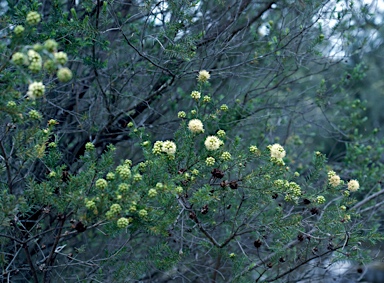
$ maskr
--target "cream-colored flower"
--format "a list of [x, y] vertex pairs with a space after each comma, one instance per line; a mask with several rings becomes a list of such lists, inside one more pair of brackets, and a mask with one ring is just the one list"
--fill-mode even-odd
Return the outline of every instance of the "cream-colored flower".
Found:
[[125, 228], [129, 225], [130, 221], [131, 220], [123, 217], [117, 220], [117, 226], [120, 228]]
[[38, 24], [41, 20], [41, 18], [40, 14], [34, 11], [31, 11], [27, 14], [26, 21], [29, 25], [34, 25]]
[[270, 147], [271, 157], [278, 158], [276, 159], [281, 159], [285, 157], [286, 153], [284, 149], [281, 145], [276, 143]]
[[169, 155], [174, 155], [176, 151], [176, 144], [174, 142], [170, 141], [167, 140], [162, 143], [162, 151], [168, 154]]
[[227, 135], [226, 134], [224, 130], [218, 130], [217, 132], [217, 136], [221, 138], [223, 138]]
[[209, 166], [213, 166], [215, 163], [215, 159], [212, 157], [207, 157], [206, 160], [206, 165]]
[[193, 119], [189, 121], [188, 126], [189, 130], [193, 133], [203, 133], [204, 131], [203, 123], [198, 119]]
[[161, 154], [162, 151], [163, 141], [156, 141], [153, 147], [152, 152], [155, 154]]
[[196, 100], [200, 99], [201, 95], [201, 93], [197, 91], [192, 91], [191, 96], [192, 98]]
[[319, 203], [320, 204], [324, 204], [326, 202], [326, 198], [325, 200], [324, 196], [317, 196], [316, 200], [318, 204]]
[[62, 65], [66, 64], [68, 60], [68, 57], [66, 53], [61, 51], [59, 52], [54, 53], [54, 58], [55, 56], [56, 62], [57, 62]]
[[157, 193], [156, 189], [150, 189], [148, 192], [148, 196], [152, 198], [156, 196], [157, 194]]
[[208, 136], [205, 141], [204, 143], [206, 148], [211, 151], [216, 150], [224, 143], [217, 137], [215, 136]]
[[227, 152], [223, 152], [221, 156], [221, 160], [222, 159], [225, 161], [227, 161], [231, 159], [231, 154], [230, 153], [226, 151]]
[[20, 52], [17, 52], [12, 55], [12, 59], [11, 59], [13, 63], [15, 63], [17, 65], [21, 65], [26, 63], [27, 62], [26, 58], [24, 54]]
[[350, 180], [348, 183], [348, 190], [352, 192], [354, 192], [358, 190], [359, 188], [359, 182], [356, 180]]
[[64, 68], [60, 68], [57, 72], [57, 77], [59, 80], [59, 81], [64, 83], [70, 81], [72, 78], [72, 72], [69, 68], [65, 67]]
[[43, 96], [45, 92], [45, 87], [42, 82], [33, 82], [28, 86], [28, 90], [27, 94], [29, 98], [34, 99], [38, 98]]
[[330, 177], [329, 176], [328, 182], [329, 180], [329, 184], [333, 187], [338, 187], [336, 186], [340, 185], [341, 181], [340, 177], [338, 175], [334, 175]]
[[198, 78], [198, 81], [203, 83], [208, 81], [210, 79], [210, 75], [208, 71], [204, 70], [201, 70], [198, 75], [197, 80]]

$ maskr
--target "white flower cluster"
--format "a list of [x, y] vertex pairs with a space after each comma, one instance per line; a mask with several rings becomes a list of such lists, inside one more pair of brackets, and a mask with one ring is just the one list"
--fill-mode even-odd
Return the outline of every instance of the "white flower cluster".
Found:
[[223, 145], [223, 141], [221, 141], [218, 137], [214, 136], [208, 136], [205, 141], [204, 143], [207, 150], [211, 151], [216, 150], [222, 145]]
[[281, 159], [285, 157], [286, 153], [284, 149], [281, 145], [276, 143], [277, 144], [274, 144], [270, 147], [271, 157], [279, 159]]
[[203, 133], [204, 131], [203, 123], [198, 119], [192, 119], [188, 124], [188, 126], [189, 130], [193, 133]]
[[30, 99], [34, 99], [39, 98], [43, 96], [45, 92], [45, 87], [42, 82], [34, 82], [29, 85], [27, 94]]
[[174, 156], [177, 148], [175, 143], [171, 141], [167, 140], [168, 141], [156, 141], [152, 150], [153, 153], [155, 154], [159, 154], [163, 152], [170, 156]]

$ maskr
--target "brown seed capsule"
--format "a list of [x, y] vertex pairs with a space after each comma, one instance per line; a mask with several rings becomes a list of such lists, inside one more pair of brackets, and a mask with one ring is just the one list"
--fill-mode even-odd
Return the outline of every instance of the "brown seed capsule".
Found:
[[304, 199], [303, 202], [306, 206], [307, 205], [311, 203], [311, 201], [307, 199]]
[[234, 190], [238, 188], [238, 185], [236, 181], [230, 181], [229, 185], [231, 189], [235, 189]]
[[268, 268], [272, 268], [273, 267], [273, 263], [271, 262], [270, 261], [267, 265]]
[[80, 233], [85, 231], [87, 228], [80, 220], [79, 222], [77, 222], [75, 226], [75, 230], [76, 230]]
[[224, 188], [228, 185], [226, 181], [222, 181], [220, 184], [221, 187]]
[[310, 211], [312, 215], [319, 214], [319, 209], [315, 207], [313, 209], [312, 207]]
[[216, 178], [219, 178], [220, 179], [224, 177], [224, 175], [223, 171], [219, 170], [218, 168], [214, 168], [211, 172], [212, 176]]
[[285, 258], [281, 257], [279, 258], [279, 262], [284, 263], [286, 261]]
[[254, 246], [257, 248], [261, 247], [262, 243], [260, 239], [259, 239], [255, 241], [254, 242]]
[[188, 169], [181, 168], [178, 172], [178, 174], [182, 174], [186, 172], [187, 170]]
[[275, 192], [272, 196], [272, 199], [277, 199], [278, 198], [278, 194], [276, 193]]
[[229, 204], [228, 206], [227, 204], [227, 209], [230, 209], [231, 208], [231, 204]]
[[204, 205], [201, 209], [201, 213], [205, 215], [206, 214], [208, 213], [209, 209], [208, 210], [208, 205]]
[[304, 240], [304, 236], [301, 234], [300, 233], [297, 237], [297, 240], [301, 242]]
[[195, 221], [195, 223], [197, 219], [196, 218], [196, 214], [195, 213], [191, 211], [189, 214], [189, 218]]
[[63, 182], [67, 182], [69, 179], [70, 175], [68, 171], [63, 171], [62, 173], [62, 177], [61, 178]]

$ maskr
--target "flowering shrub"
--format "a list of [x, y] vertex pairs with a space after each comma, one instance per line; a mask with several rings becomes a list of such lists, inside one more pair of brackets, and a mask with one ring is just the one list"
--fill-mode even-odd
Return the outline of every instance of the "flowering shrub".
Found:
[[[298, 137], [290, 135], [283, 139], [274, 129], [285, 119], [283, 111], [272, 114], [280, 117], [262, 126], [247, 121], [248, 113], [258, 113], [262, 100], [253, 95], [254, 89], [265, 89], [252, 82], [242, 101], [235, 96], [227, 98], [219, 92], [225, 68], [217, 67], [218, 72], [186, 68], [173, 73], [169, 66], [192, 61], [195, 46], [190, 46], [183, 56], [170, 56], [162, 66], [152, 56], [136, 48], [138, 26], [131, 24], [132, 34], [127, 36], [124, 29], [119, 29], [120, 35], [137, 54], [139, 69], [131, 72], [131, 65], [120, 58], [105, 62], [95, 56], [102, 50], [117, 56], [102, 37], [103, 33], [89, 25], [110, 24], [114, 17], [104, 17], [105, 22], [89, 18], [112, 11], [105, 1], [94, 7], [82, 2], [85, 17], [78, 17], [74, 8], [65, 14], [65, 29], [37, 34], [41, 17], [39, 13], [19, 9], [17, 15], [25, 15], [25, 26], [15, 25], [11, 39], [12, 51], [2, 57], [5, 85], [0, 99], [2, 128], [0, 142], [2, 187], [0, 208], [3, 279], [18, 281], [32, 278], [33, 282], [93, 280], [98, 281], [165, 281], [182, 279], [219, 282], [249, 282], [300, 281], [312, 266], [339, 260], [368, 261], [369, 253], [359, 243], [381, 240], [378, 222], [370, 213], [379, 207], [382, 191], [376, 177], [382, 173], [381, 162], [376, 167], [369, 163], [376, 155], [371, 148], [352, 140], [343, 162], [328, 163], [326, 156], [318, 151], [312, 154]], [[147, 105], [166, 94], [174, 79], [183, 76], [189, 79], [189, 91], [177, 88], [177, 100], [168, 99], [169, 107], [177, 111], [165, 118], [160, 115], [153, 119], [170, 119], [163, 133], [157, 135], [151, 124], [137, 118], [147, 115]], [[159, 77], [151, 83], [149, 95], [143, 99], [131, 93], [122, 91], [120, 81], [129, 86], [139, 73], [152, 74]], [[159, 44], [162, 52], [168, 56], [168, 45], [179, 45], [177, 40], [168, 40], [181, 27], [194, 21], [192, 16], [189, 21], [172, 26], [172, 32], [146, 38], [148, 45]], [[278, 49], [265, 51], [282, 61], [289, 59], [288, 53], [281, 56], [277, 38], [273, 37], [269, 48], [275, 44]], [[59, 51], [65, 43], [70, 50], [72, 44], [89, 51], [88, 55]], [[125, 71], [110, 76], [103, 72], [124, 65]], [[182, 43], [193, 44], [205, 37], [203, 33]], [[238, 66], [258, 64], [253, 55]], [[72, 35], [88, 28], [89, 34], [79, 39]], [[140, 91], [144, 91], [144, 78], [139, 81]], [[199, 44], [203, 46], [216, 36], [212, 36]], [[109, 137], [115, 138], [116, 147], [109, 143]], [[157, 26], [157, 20], [152, 20], [147, 26]], [[57, 32], [57, 40], [46, 39]], [[285, 95], [276, 92], [277, 102]], [[160, 102], [154, 111], [160, 111], [163, 106]], [[310, 105], [322, 103], [308, 99]], [[126, 158], [127, 151], [133, 156], [132, 160]], [[29, 38], [43, 43], [26, 42]], [[323, 95], [323, 84], [317, 94]], [[98, 92], [87, 91], [95, 86]], [[352, 112], [356, 116], [356, 102]]]

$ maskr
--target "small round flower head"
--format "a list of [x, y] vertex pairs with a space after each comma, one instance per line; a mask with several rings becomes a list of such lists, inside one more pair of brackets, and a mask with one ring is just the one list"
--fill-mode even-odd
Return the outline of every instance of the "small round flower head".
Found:
[[96, 204], [93, 200], [89, 200], [85, 202], [85, 205], [87, 209], [91, 210], [96, 209]]
[[35, 73], [39, 72], [42, 68], [42, 61], [32, 61], [31, 63], [30, 61], [29, 70], [30, 70]]
[[27, 53], [29, 61], [34, 62], [38, 61], [42, 61], [42, 59], [39, 53], [32, 49], [29, 49]]
[[347, 222], [351, 220], [351, 216], [348, 214], [344, 216], [343, 220], [346, 222]]
[[47, 126], [54, 126], [60, 124], [54, 119], [50, 119], [47, 124], [49, 125]]
[[155, 197], [157, 194], [157, 193], [156, 189], [150, 189], [148, 192], [148, 196], [151, 198]]
[[193, 119], [189, 121], [188, 126], [189, 130], [193, 133], [202, 133], [204, 132], [203, 123], [198, 119]]
[[54, 53], [54, 56], [56, 60], [56, 62], [62, 65], [66, 64], [68, 60], [67, 54], [64, 52], [61, 51], [59, 52]]
[[8, 108], [15, 108], [17, 106], [16, 102], [12, 101], [8, 101], [6, 105]]
[[198, 114], [197, 113], [197, 112], [194, 108], [192, 111], [191, 109], [191, 114], [194, 115]]
[[231, 154], [230, 153], [226, 151], [227, 152], [223, 152], [221, 156], [221, 159], [225, 161], [229, 161], [231, 158]]
[[317, 196], [316, 201], [316, 202], [320, 204], [324, 204], [326, 201], [324, 197], [325, 196]]
[[139, 216], [144, 218], [145, 217], [149, 214], [148, 213], [145, 209], [141, 209], [139, 212]]
[[336, 186], [340, 185], [341, 181], [340, 177], [338, 175], [334, 175], [328, 178], [329, 184], [333, 187], [338, 187]]
[[256, 147], [258, 146], [251, 146], [250, 145], [249, 150], [251, 153], [255, 153], [255, 154], [259, 152], [258, 148]]
[[30, 64], [28, 68], [32, 71], [35, 72], [37, 72], [41, 70], [42, 66], [42, 59], [39, 53], [32, 49], [29, 49], [27, 53]]
[[206, 165], [209, 166], [213, 166], [215, 163], [215, 159], [212, 157], [207, 157], [205, 163], [206, 161]]
[[112, 204], [110, 208], [110, 210], [114, 215], [119, 214], [122, 210], [121, 206], [118, 204]]
[[42, 45], [43, 44], [37, 43], [33, 45], [33, 50], [37, 52], [41, 52], [44, 48], [44, 46]]
[[115, 179], [115, 174], [113, 172], [109, 172], [108, 174], [107, 172], [106, 179], [110, 181]]
[[281, 159], [285, 157], [286, 153], [284, 149], [281, 145], [276, 143], [270, 147], [271, 157], [278, 158], [276, 159]]
[[56, 172], [55, 171], [52, 171], [48, 174], [48, 178], [52, 178], [56, 177]]
[[130, 222], [129, 219], [128, 219], [124, 217], [120, 218], [117, 221], [117, 227], [122, 229], [127, 227], [128, 226]]
[[300, 186], [297, 183], [293, 182], [289, 182], [289, 189], [292, 194], [292, 195], [297, 197], [301, 195], [302, 194]]
[[162, 152], [164, 152], [168, 154], [169, 155], [174, 155], [176, 151], [176, 144], [174, 142], [170, 141], [167, 140], [162, 143]]
[[49, 39], [45, 41], [44, 44], [45, 49], [50, 52], [55, 52], [57, 50], [58, 44], [55, 40]]
[[31, 119], [39, 120], [43, 117], [41, 115], [38, 111], [34, 110], [30, 110], [28, 114]]
[[43, 67], [47, 72], [51, 74], [55, 72], [56, 68], [56, 65], [54, 61], [52, 60], [46, 60], [43, 65]]
[[69, 68], [63, 67], [65, 68], [60, 68], [57, 73], [57, 77], [59, 80], [59, 81], [64, 83], [69, 81], [71, 80], [73, 75], [72, 74], [71, 70]]
[[203, 97], [203, 102], [205, 103], [209, 103], [211, 101], [211, 97], [206, 95]]
[[131, 171], [129, 167], [130, 166], [124, 165], [120, 165], [122, 166], [119, 166], [118, 174], [119, 174], [122, 180], [126, 180], [130, 178], [131, 176]]
[[235, 258], [236, 257], [235, 253], [230, 253], [229, 256], [231, 258]]
[[179, 111], [178, 114], [178, 118], [185, 118], [186, 117], [186, 113], [183, 111]]
[[160, 154], [162, 152], [162, 148], [163, 142], [161, 141], [156, 141], [154, 144], [152, 151], [155, 154]]
[[217, 136], [221, 138], [223, 138], [227, 135], [226, 134], [224, 130], [221, 130], [217, 131]]
[[175, 192], [178, 194], [184, 193], [183, 192], [183, 188], [180, 186], [179, 186], [175, 188]]
[[18, 65], [22, 65], [26, 63], [27, 62], [26, 58], [24, 54], [20, 52], [17, 52], [13, 54], [11, 59], [14, 64]]
[[141, 175], [137, 173], [138, 174], [134, 174], [133, 179], [135, 182], [138, 182], [142, 180], [142, 175]]
[[341, 205], [340, 208], [340, 210], [345, 211], [347, 210], [345, 209], [347, 209], [345, 205]]
[[122, 184], [119, 184], [118, 188], [119, 192], [123, 193], [127, 193], [128, 192], [130, 187], [129, 184], [124, 183], [120, 183]]
[[17, 36], [21, 35], [24, 31], [26, 29], [21, 25], [19, 25], [15, 27], [14, 30], [14, 34]]
[[128, 128], [130, 128], [134, 126], [134, 123], [133, 122], [129, 122], [127, 125]]
[[215, 136], [208, 136], [205, 141], [204, 143], [207, 150], [211, 151], [216, 150], [220, 147], [223, 143], [220, 139]]
[[85, 146], [85, 148], [87, 151], [91, 151], [95, 149], [95, 147], [93, 143], [91, 142], [87, 142]]
[[30, 11], [27, 15], [26, 20], [27, 24], [32, 25], [36, 25], [41, 21], [41, 17], [40, 14], [34, 11]]
[[192, 91], [191, 96], [192, 98], [196, 100], [200, 99], [201, 95], [201, 93], [197, 91]]
[[356, 192], [359, 188], [359, 182], [356, 180], [350, 180], [348, 183], [348, 190], [352, 192]]
[[229, 108], [228, 107], [226, 104], [224, 104], [220, 106], [220, 110], [224, 111], [228, 111]]
[[96, 179], [95, 185], [97, 189], [103, 189], [107, 188], [108, 184], [106, 180], [101, 178], [97, 180]]
[[197, 79], [198, 81], [203, 83], [207, 82], [210, 78], [210, 76], [209, 72], [205, 70], [201, 70], [198, 75]]

